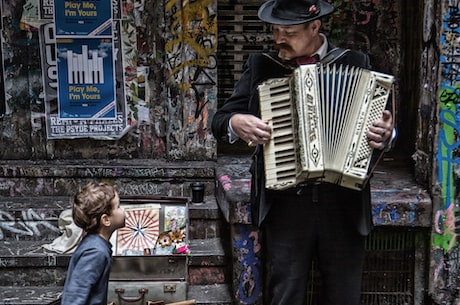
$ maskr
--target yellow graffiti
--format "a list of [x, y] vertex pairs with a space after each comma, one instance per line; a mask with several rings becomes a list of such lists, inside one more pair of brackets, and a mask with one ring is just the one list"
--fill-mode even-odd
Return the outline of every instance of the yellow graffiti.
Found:
[[458, 40], [457, 33], [456, 33], [452, 31], [449, 31], [445, 33], [446, 42], [448, 42], [451, 47], [454, 46], [458, 46]]
[[[179, 65], [172, 67], [171, 71], [171, 76], [177, 75], [182, 70], [191, 66], [208, 67], [210, 63], [209, 56], [215, 54], [217, 47], [217, 40], [207, 46], [198, 39], [212, 36], [216, 37], [217, 31], [217, 20], [210, 17], [206, 7], [214, 2], [210, 0], [203, 0], [190, 3], [187, 1], [182, 2], [182, 9], [173, 14], [173, 21], [171, 25], [171, 33], [174, 38], [166, 43], [165, 48], [166, 52], [172, 52], [177, 46], [184, 45], [188, 45], [196, 54], [197, 58], [194, 59], [181, 61]], [[166, 3], [166, 10], [169, 11], [176, 5], [181, 5], [181, 1], [173, 0]], [[182, 84], [184, 90], [190, 88], [190, 84]], [[190, 22], [194, 23], [192, 28]]]

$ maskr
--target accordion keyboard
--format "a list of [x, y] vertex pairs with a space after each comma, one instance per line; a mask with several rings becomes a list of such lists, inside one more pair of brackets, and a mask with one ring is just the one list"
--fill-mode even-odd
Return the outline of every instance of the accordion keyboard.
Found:
[[292, 115], [293, 107], [290, 95], [290, 82], [288, 78], [273, 79], [259, 86], [259, 95], [261, 100], [269, 100], [270, 106], [261, 110], [261, 117], [268, 122], [272, 130], [272, 140], [264, 146], [265, 176], [267, 185], [277, 185], [277, 189], [284, 189], [295, 185], [297, 172], [296, 164], [298, 164], [296, 152], [297, 148], [295, 140], [295, 128], [292, 121]]

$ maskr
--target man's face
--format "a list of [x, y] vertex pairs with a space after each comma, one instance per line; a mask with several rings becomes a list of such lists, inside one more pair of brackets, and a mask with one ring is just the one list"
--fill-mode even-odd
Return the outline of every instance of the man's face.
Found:
[[293, 58], [305, 55], [310, 55], [317, 50], [314, 43], [318, 38], [318, 32], [314, 23], [309, 23], [308, 24], [290, 25], [276, 25], [278, 24], [271, 25], [275, 43], [275, 48], [279, 50], [279, 56], [284, 59], [293, 59]]

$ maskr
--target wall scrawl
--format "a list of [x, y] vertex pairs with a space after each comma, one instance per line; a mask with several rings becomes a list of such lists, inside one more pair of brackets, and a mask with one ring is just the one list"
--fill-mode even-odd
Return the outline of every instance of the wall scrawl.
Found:
[[241, 270], [237, 291], [236, 299], [242, 304], [254, 304], [262, 292], [262, 276], [260, 273], [262, 261], [256, 256], [260, 251], [260, 246], [258, 242], [258, 233], [254, 231], [250, 231], [246, 225], [239, 226], [241, 239], [234, 239], [235, 248], [239, 251], [238, 255], [239, 267]]
[[43, 229], [51, 230], [53, 232], [58, 233], [59, 229], [54, 225], [47, 220], [41, 215], [36, 211], [32, 209], [27, 210], [22, 212], [19, 218], [15, 215], [7, 211], [0, 211], [0, 240], [5, 239], [5, 235], [10, 234], [21, 236], [29, 236], [38, 239], [42, 236]]
[[[439, 96], [440, 100], [440, 113], [439, 115], [442, 126], [439, 134], [437, 159], [438, 163], [438, 182], [440, 183], [442, 191], [443, 208], [447, 210], [455, 202], [453, 169], [455, 164], [459, 163], [460, 158], [456, 158], [460, 144], [457, 140], [457, 135], [460, 128], [460, 120], [458, 116], [460, 104], [460, 87], [457, 83], [460, 76], [458, 66], [459, 52], [460, 50], [458, 42], [459, 30], [459, 23], [455, 21], [460, 17], [460, 13], [458, 9], [458, 4], [451, 1], [448, 11], [444, 19], [444, 32], [441, 38], [442, 50], [441, 62], [442, 64], [442, 77], [441, 88]], [[446, 251], [451, 250], [447, 247]]]
[[433, 299], [442, 304], [457, 304], [459, 300], [459, 289], [460, 277], [457, 260], [459, 255], [458, 240], [458, 225], [456, 221], [458, 210], [456, 187], [459, 181], [458, 172], [460, 161], [460, 118], [459, 114], [460, 106], [460, 76], [459, 72], [460, 46], [458, 42], [460, 35], [460, 20], [459, 1], [445, 1], [447, 10], [443, 19], [441, 39], [441, 54], [440, 58], [442, 75], [439, 96], [439, 118], [440, 126], [438, 136], [438, 150], [436, 154], [437, 170], [437, 180], [440, 192], [439, 205], [435, 207], [432, 234], [432, 248], [431, 252], [432, 266], [432, 289]]
[[[370, 55], [372, 60], [372, 66], [377, 70], [389, 73], [394, 71], [386, 71], [386, 69], [397, 67], [399, 59], [399, 22], [396, 8], [398, 7], [394, 1], [367, 0], [349, 1], [331, 1], [337, 12], [333, 14], [329, 21], [326, 21], [325, 28], [330, 29], [329, 37], [332, 41], [340, 46], [349, 48], [358, 49]], [[388, 60], [394, 64], [388, 65]]]
[[213, 157], [212, 148], [214, 142], [208, 127], [208, 122], [211, 118], [208, 112], [216, 107], [217, 93], [216, 83], [217, 65], [216, 55], [217, 49], [217, 15], [215, 11], [216, 2], [210, 0], [184, 1], [171, 0], [166, 3], [165, 8], [170, 24], [170, 34], [165, 45], [166, 61], [168, 66], [167, 79], [169, 86], [176, 89], [170, 92], [169, 106], [173, 114], [180, 118], [172, 118], [171, 121], [182, 121], [183, 125], [172, 126], [175, 133], [186, 130], [186, 136], [171, 136], [172, 147], [182, 145], [189, 150]]

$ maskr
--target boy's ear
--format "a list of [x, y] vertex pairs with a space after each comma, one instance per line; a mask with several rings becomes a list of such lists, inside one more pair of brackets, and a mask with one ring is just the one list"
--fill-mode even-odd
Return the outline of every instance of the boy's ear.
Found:
[[111, 222], [110, 223], [110, 218], [107, 214], [103, 214], [101, 217], [101, 225], [106, 226], [110, 226]]

